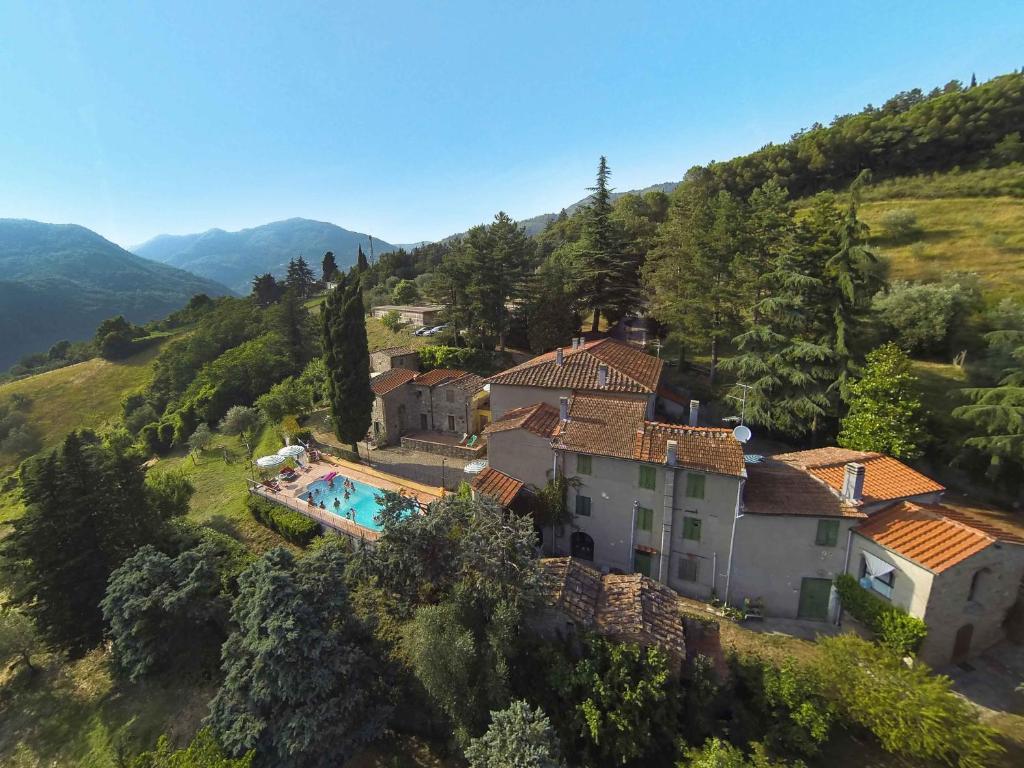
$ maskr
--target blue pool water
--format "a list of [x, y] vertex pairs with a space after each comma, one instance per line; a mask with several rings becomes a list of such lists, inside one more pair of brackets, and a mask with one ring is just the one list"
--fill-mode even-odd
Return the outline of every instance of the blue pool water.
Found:
[[339, 476], [334, 479], [334, 487], [330, 488], [328, 482], [322, 479], [314, 481], [307, 486], [307, 492], [301, 495], [299, 500], [305, 502], [311, 492], [317, 507], [323, 500], [326, 510], [343, 518], [353, 519], [350, 513], [354, 509], [354, 520], [358, 525], [377, 531], [382, 530], [377, 518], [380, 507], [376, 500], [376, 495], [380, 493], [380, 489], [353, 480], [354, 488], [349, 490], [349, 499], [344, 498], [343, 478]]

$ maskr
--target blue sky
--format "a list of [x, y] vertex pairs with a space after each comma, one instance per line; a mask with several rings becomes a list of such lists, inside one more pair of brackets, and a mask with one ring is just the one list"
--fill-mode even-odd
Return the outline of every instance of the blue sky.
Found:
[[679, 178], [689, 166], [744, 153], [820, 120], [882, 101], [899, 90], [991, 76], [1024, 66], [1024, 2], [1012, 2], [647, 2], [541, 3], [153, 2], [0, 0], [0, 215], [82, 224], [127, 247], [160, 233], [192, 233], [216, 226], [231, 230], [294, 216], [326, 220], [397, 243], [440, 238], [505, 210], [518, 219], [555, 210], [584, 196], [600, 154], [608, 155], [615, 187], [623, 190]]

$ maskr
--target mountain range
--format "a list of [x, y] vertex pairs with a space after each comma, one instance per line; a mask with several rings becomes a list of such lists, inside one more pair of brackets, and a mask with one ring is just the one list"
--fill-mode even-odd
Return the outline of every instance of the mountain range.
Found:
[[25, 354], [47, 350], [55, 341], [88, 339], [102, 320], [120, 314], [134, 322], [144, 322], [162, 317], [183, 306], [193, 294], [204, 293], [213, 296], [231, 293], [225, 286], [182, 270], [147, 260], [127, 251], [90, 230], [74, 224], [50, 224], [21, 219], [0, 219], [0, 370], [6, 369]]
[[[301, 218], [293, 218], [234, 232], [212, 229], [202, 233], [182, 235], [160, 235], [130, 249], [142, 257], [183, 269], [203, 277], [223, 283], [238, 293], [248, 294], [253, 275], [269, 272], [282, 278], [291, 259], [302, 256], [319, 277], [321, 259], [326, 251], [333, 251], [339, 269], [344, 270], [355, 263], [359, 246], [370, 256], [370, 235], [353, 232], [330, 223]], [[373, 250], [376, 254], [397, 249], [391, 244], [373, 237]]]

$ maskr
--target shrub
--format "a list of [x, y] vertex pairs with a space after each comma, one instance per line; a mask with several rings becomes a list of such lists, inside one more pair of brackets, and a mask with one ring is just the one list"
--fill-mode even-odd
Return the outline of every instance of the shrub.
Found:
[[440, 368], [457, 368], [466, 369], [482, 375], [490, 372], [493, 363], [491, 353], [483, 350], [439, 345], [429, 345], [419, 349], [421, 365], [424, 371]]
[[255, 519], [262, 524], [278, 533], [288, 541], [299, 546], [307, 546], [321, 531], [318, 523], [296, 511], [279, 505], [257, 496], [251, 495], [247, 501], [248, 508]]
[[900, 208], [887, 211], [881, 216], [881, 222], [887, 233], [892, 239], [905, 240], [920, 233], [916, 213], [909, 209]]
[[857, 619], [869, 627], [875, 634], [879, 644], [900, 657], [916, 653], [927, 634], [927, 626], [922, 620], [911, 616], [894, 606], [890, 605], [861, 587], [852, 576], [844, 574], [837, 577], [836, 586], [844, 609]]
[[397, 332], [404, 324], [400, 315], [396, 310], [391, 310], [386, 313], [380, 318], [383, 325], [391, 332]]

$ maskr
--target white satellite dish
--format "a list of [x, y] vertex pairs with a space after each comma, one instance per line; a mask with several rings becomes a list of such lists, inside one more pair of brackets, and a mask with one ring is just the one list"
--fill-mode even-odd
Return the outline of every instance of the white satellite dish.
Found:
[[741, 424], [735, 427], [732, 431], [734, 438], [741, 443], [746, 443], [752, 438], [752, 431], [746, 426]]

